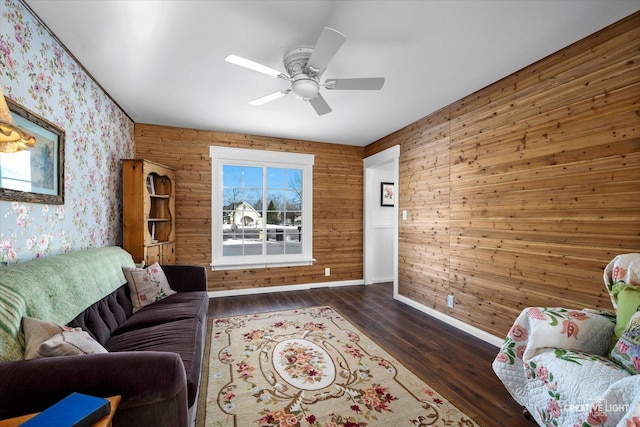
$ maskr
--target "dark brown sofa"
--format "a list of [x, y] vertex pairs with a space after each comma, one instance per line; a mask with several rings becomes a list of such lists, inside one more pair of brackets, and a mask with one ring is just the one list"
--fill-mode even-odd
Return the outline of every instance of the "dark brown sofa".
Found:
[[88, 307], [69, 322], [69, 326], [80, 327], [90, 333], [109, 353], [0, 362], [0, 419], [41, 411], [72, 392], [78, 392], [105, 397], [121, 394], [122, 399], [113, 421], [113, 426], [162, 426], [173, 427], [188, 426], [194, 423], [206, 330], [208, 304], [206, 268], [193, 266], [162, 266], [171, 287], [177, 293], [133, 313], [128, 287], [126, 283]]

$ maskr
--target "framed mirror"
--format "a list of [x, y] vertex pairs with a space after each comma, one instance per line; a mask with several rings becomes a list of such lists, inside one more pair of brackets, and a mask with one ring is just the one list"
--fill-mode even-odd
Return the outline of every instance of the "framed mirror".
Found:
[[59, 205], [64, 204], [64, 144], [65, 134], [63, 130], [47, 120], [24, 108], [9, 98], [6, 98], [9, 109], [17, 125], [36, 138], [35, 146], [13, 153], [0, 152], [0, 200], [29, 202]]

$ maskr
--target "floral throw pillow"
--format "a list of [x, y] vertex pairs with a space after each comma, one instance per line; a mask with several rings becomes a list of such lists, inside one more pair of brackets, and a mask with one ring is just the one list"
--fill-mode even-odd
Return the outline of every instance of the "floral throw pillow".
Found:
[[170, 288], [168, 281], [162, 269], [158, 263], [154, 263], [146, 268], [138, 268], [122, 267], [129, 286], [134, 313], [144, 307], [176, 293], [175, 291]]
[[613, 348], [610, 354], [610, 358], [619, 365], [624, 368], [632, 374], [636, 374], [640, 373], [640, 312], [636, 312], [629, 321], [624, 331]]

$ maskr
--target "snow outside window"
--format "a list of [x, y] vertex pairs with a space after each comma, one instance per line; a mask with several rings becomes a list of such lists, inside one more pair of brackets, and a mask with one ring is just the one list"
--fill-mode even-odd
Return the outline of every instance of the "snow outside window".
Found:
[[314, 160], [314, 155], [212, 146], [209, 151], [212, 163], [212, 270], [308, 265], [314, 262], [312, 255], [312, 176]]

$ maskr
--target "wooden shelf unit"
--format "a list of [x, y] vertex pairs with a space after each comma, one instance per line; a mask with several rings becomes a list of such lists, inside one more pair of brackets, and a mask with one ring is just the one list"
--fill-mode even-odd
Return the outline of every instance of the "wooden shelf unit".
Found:
[[163, 264], [175, 264], [175, 171], [163, 165], [143, 159], [125, 159], [122, 166], [123, 184], [123, 248], [129, 252], [137, 263], [144, 261], [146, 266], [156, 262]]

